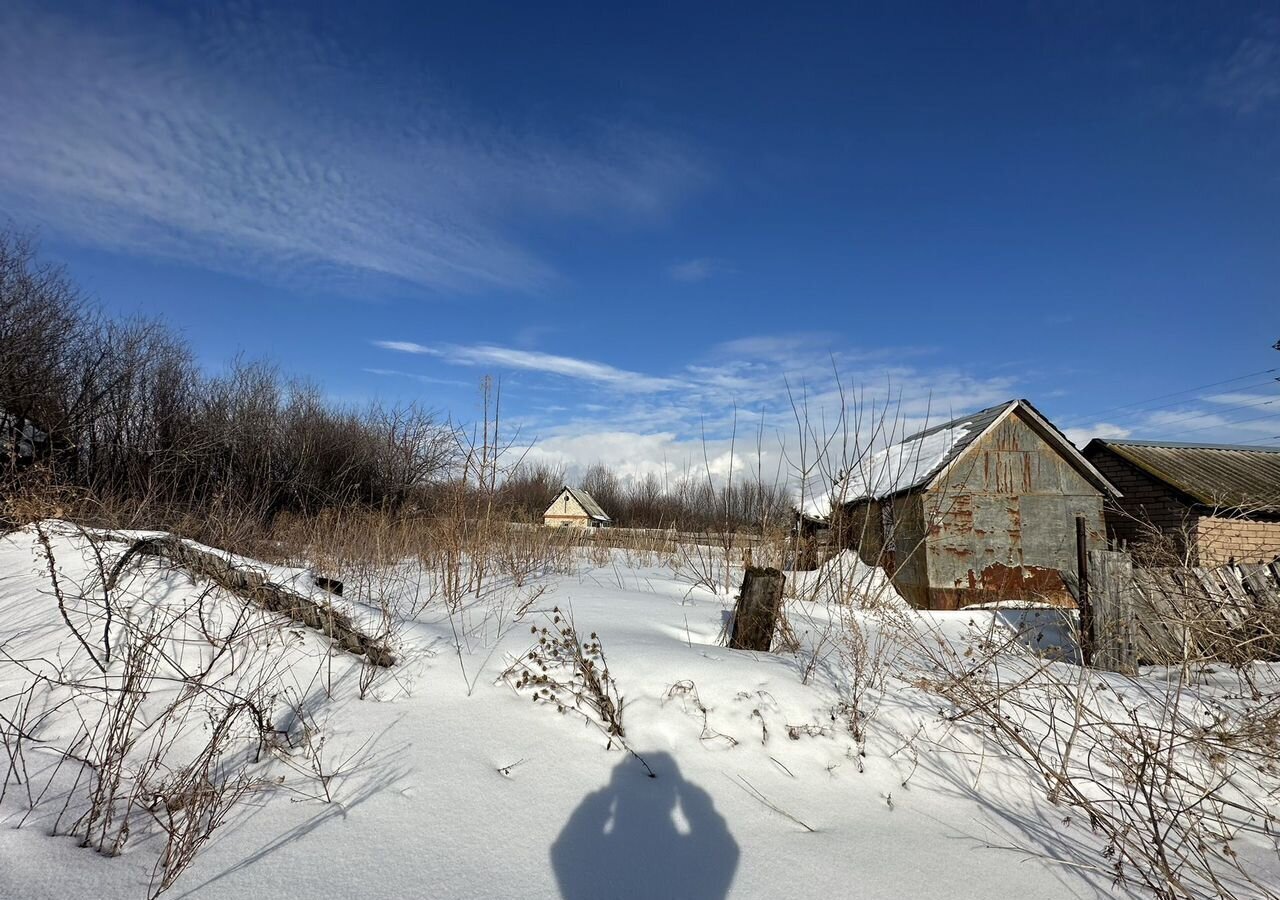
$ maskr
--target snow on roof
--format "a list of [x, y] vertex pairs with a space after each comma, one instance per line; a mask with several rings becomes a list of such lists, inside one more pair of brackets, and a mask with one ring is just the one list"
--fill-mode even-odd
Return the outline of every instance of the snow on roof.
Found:
[[809, 518], [826, 519], [834, 506], [869, 498], [879, 500], [924, 484], [953, 460], [1005, 412], [1020, 401], [1013, 400], [918, 432], [876, 452], [864, 454], [839, 478], [830, 493], [817, 493], [803, 504], [802, 513]]
[[864, 454], [836, 482], [830, 493], [815, 492], [802, 506], [801, 513], [810, 519], [827, 519], [833, 507], [869, 498], [880, 500], [930, 483], [971, 445], [1014, 408], [1021, 408], [1032, 426], [1089, 480], [1105, 492], [1117, 497], [1121, 494], [1080, 452], [1068, 439], [1026, 400], [1015, 399], [921, 431], [874, 453]]
[[968, 422], [946, 426], [936, 431], [921, 433], [859, 460], [837, 487], [837, 498], [847, 502], [867, 498], [880, 499], [921, 484], [944, 464], [955, 448], [970, 434], [971, 428]]

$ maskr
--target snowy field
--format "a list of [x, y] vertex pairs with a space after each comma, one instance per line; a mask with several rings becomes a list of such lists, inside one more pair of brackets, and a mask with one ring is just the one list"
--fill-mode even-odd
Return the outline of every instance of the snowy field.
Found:
[[[517, 578], [497, 569], [465, 597], [414, 560], [379, 571], [342, 572], [346, 600], [320, 591], [307, 570], [261, 566], [271, 581], [332, 604], [371, 634], [387, 635], [398, 661], [389, 668], [370, 666], [310, 627], [246, 606], [241, 599], [150, 558], [129, 566], [109, 592], [102, 582], [136, 534], [91, 537], [61, 522], [45, 522], [0, 538], [0, 722], [6, 735], [0, 769], [8, 772], [0, 805], [0, 898], [144, 898], [155, 889], [169, 830], [201, 790], [237, 793], [220, 826], [166, 892], [170, 897], [839, 897], [1058, 898], [1147, 895], [1132, 871], [1116, 886], [1105, 836], [1065, 801], [1050, 802], [1045, 780], [1023, 759], [1001, 753], [928, 684], [933, 657], [963, 662], [993, 643], [1003, 647], [1001, 666], [1077, 675], [1069, 661], [1047, 664], [1025, 647], [1061, 625], [1056, 620], [1005, 643], [1020, 616], [1007, 610], [918, 615], [896, 604], [876, 570], [851, 575], [879, 610], [851, 612], [824, 601], [821, 573], [789, 576], [798, 598], [787, 605], [796, 645], [772, 655], [725, 649], [723, 632], [733, 601], [659, 555], [597, 550]], [[518, 676], [545, 627], [553, 638], [570, 615], [581, 643], [599, 643], [622, 710], [623, 736], [611, 735], [591, 710], [539, 701]], [[1231, 847], [1263, 884], [1280, 880], [1275, 846], [1253, 814], [1242, 812]], [[112, 724], [125, 731], [116, 798], [92, 811], [91, 791]], [[1103, 674], [1085, 679], [1126, 708], [1142, 709], [1145, 683]], [[1236, 679], [1208, 680], [1194, 689], [1207, 710], [1236, 702]], [[126, 683], [146, 695], [130, 717], [119, 713]], [[234, 698], [248, 698], [270, 721], [257, 723]], [[153, 636], [146, 651], [128, 652], [139, 634]], [[188, 760], [205, 760], [193, 781]], [[1238, 896], [1262, 890], [1243, 881]]]

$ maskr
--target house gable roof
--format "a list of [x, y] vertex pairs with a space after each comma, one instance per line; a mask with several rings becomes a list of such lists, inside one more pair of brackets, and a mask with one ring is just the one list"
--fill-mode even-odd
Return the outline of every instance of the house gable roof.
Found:
[[933, 487], [962, 459], [968, 449], [1015, 411], [1020, 411], [1028, 425], [1089, 481], [1105, 493], [1119, 497], [1119, 492], [1062, 433], [1025, 399], [1015, 399], [926, 429], [861, 459], [836, 485], [826, 504], [826, 513], [819, 508], [807, 508], [804, 513], [811, 517], [827, 516], [832, 504], [841, 505], [868, 499], [882, 500], [915, 490]]
[[1269, 515], [1280, 515], [1280, 447], [1210, 444], [1192, 444], [1171, 442], [1099, 439], [1089, 442], [1084, 451], [1089, 455], [1109, 451], [1159, 481], [1171, 487], [1198, 505], [1229, 509], [1243, 509]]
[[590, 494], [581, 488], [574, 488], [564, 485], [543, 514], [550, 514], [557, 501], [567, 492], [583, 510], [589, 518], [597, 521], [606, 522], [612, 521]]

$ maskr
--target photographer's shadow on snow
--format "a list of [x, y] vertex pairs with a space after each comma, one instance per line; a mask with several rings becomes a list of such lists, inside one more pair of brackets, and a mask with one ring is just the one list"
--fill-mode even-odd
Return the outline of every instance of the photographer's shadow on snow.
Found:
[[673, 758], [665, 753], [644, 756], [657, 777], [652, 778], [629, 756], [614, 768], [610, 784], [583, 799], [551, 846], [551, 860], [564, 900], [683, 897], [692, 900], [720, 900], [726, 896], [739, 860], [739, 848], [706, 792], [683, 779]]

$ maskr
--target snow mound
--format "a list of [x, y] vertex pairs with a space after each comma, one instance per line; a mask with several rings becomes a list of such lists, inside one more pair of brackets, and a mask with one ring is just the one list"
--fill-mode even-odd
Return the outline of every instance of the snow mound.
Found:
[[896, 588], [888, 575], [882, 568], [865, 564], [854, 551], [846, 549], [838, 553], [814, 570], [792, 573], [792, 592], [797, 598], [822, 602], [847, 603], [867, 610], [886, 609], [909, 612], [913, 609]]

